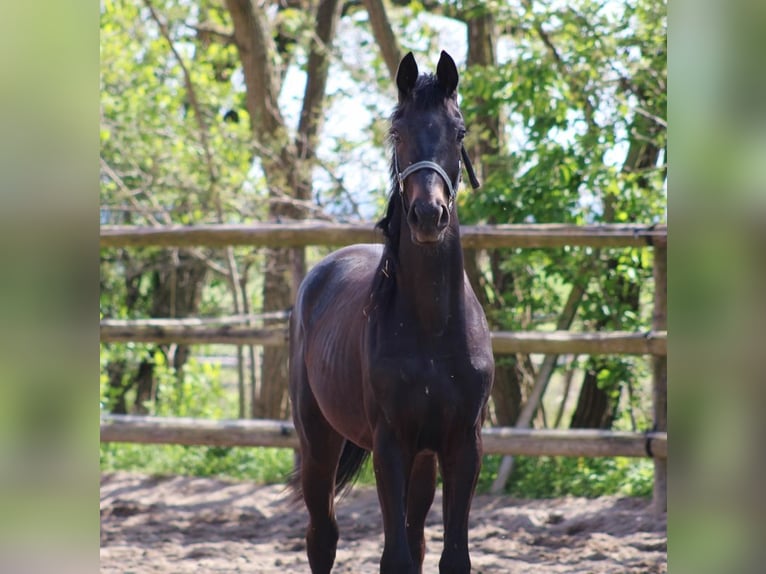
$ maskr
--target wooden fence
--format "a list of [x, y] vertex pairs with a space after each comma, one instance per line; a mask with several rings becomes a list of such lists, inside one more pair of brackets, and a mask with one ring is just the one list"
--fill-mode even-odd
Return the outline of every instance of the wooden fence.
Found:
[[[259, 247], [304, 247], [310, 245], [318, 245], [339, 247], [356, 243], [382, 243], [382, 235], [369, 224], [347, 224], [305, 221], [284, 223], [261, 223], [241, 225], [212, 224], [208, 225], [143, 227], [133, 226], [101, 226], [100, 247], [139, 247], [152, 246], [171, 247], [192, 246], [225, 247], [236, 245]], [[666, 225], [612, 224], [581, 226], [562, 224], [508, 224], [504, 225], [461, 225], [461, 242], [464, 248], [488, 249], [513, 247], [524, 248], [562, 247], [566, 246], [613, 247], [666, 246], [667, 230]]]
[[[509, 455], [617, 456], [652, 457], [655, 471], [654, 509], [665, 513], [667, 506], [667, 335], [666, 331], [667, 229], [665, 225], [602, 225], [580, 226], [549, 224], [514, 225], [461, 226], [461, 240], [465, 248], [532, 248], [573, 246], [599, 248], [610, 247], [653, 247], [655, 291], [652, 330], [644, 333], [616, 332], [592, 333], [554, 332], [492, 332], [492, 341], [494, 353], [587, 354], [639, 354], [652, 356], [654, 429], [648, 433], [587, 430], [539, 430], [515, 428], [484, 428], [483, 433], [485, 452]], [[333, 224], [322, 221], [272, 224], [145, 227], [105, 226], [101, 228], [100, 247], [183, 246], [227, 247], [232, 245], [298, 247], [310, 245], [340, 246], [361, 242], [381, 242], [381, 237], [370, 224]], [[103, 415], [101, 423], [101, 441], [230, 446], [274, 446], [292, 448], [297, 446], [291, 422], [259, 420], [211, 421], [192, 419]], [[199, 344], [222, 343], [238, 345], [286, 345], [288, 336], [284, 326], [256, 328], [244, 325], [235, 318], [223, 318], [213, 323], [199, 319], [174, 320], [162, 319], [129, 321], [101, 320], [101, 342], [142, 342]]]
[[[185, 445], [297, 448], [298, 440], [291, 422], [284, 421], [241, 419], [236, 420], [214, 421], [203, 419], [135, 416], [129, 415], [103, 415], [101, 421], [101, 441]], [[587, 429], [557, 430], [540, 430], [503, 427], [499, 428], [483, 428], [482, 435], [485, 454], [522, 455], [534, 456], [643, 457], [651, 455], [664, 460], [667, 456], [667, 433], [656, 432], [638, 433], [626, 431], [607, 431]]]

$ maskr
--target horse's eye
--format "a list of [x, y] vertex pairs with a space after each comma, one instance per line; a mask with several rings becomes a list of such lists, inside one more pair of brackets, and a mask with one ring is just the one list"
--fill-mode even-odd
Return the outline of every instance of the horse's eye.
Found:
[[466, 130], [464, 129], [459, 129], [457, 135], [457, 142], [460, 143], [463, 141], [466, 134]]
[[401, 140], [400, 135], [397, 131], [391, 131], [390, 133], [390, 137], [393, 143], [397, 145], [399, 144]]

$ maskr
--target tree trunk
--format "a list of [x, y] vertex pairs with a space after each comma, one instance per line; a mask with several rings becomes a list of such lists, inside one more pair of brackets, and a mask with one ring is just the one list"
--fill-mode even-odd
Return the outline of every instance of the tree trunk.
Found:
[[117, 414], [128, 414], [126, 395], [129, 387], [123, 385], [123, 379], [127, 366], [125, 360], [110, 361], [106, 366], [106, 370], [109, 382], [109, 402], [107, 406], [110, 413]]
[[607, 392], [598, 386], [598, 376], [604, 362], [593, 358], [589, 362], [583, 380], [576, 408], [571, 420], [570, 428], [588, 428], [607, 429], [611, 428], [616, 412], [616, 403]]
[[[151, 317], [181, 318], [197, 316], [208, 268], [205, 262], [183, 250], [170, 250], [161, 253], [155, 265], [157, 269], [153, 274], [152, 305]], [[156, 385], [154, 379], [154, 364], [152, 355], [141, 362], [135, 377], [137, 393], [134, 411], [140, 414], [147, 412], [143, 403], [158, 399]], [[184, 367], [191, 353], [188, 345], [162, 345], [158, 347], [175, 370], [177, 388], [183, 389]]]
[[386, 12], [384, 4], [382, 0], [363, 0], [368, 13], [370, 23], [373, 33], [389, 72], [390, 77], [392, 81], [395, 79], [399, 63], [402, 57], [400, 49]]
[[[287, 389], [287, 373], [289, 350], [286, 346], [264, 348], [261, 369], [261, 376], [260, 387], [256, 403], [253, 408], [256, 418], [280, 419], [287, 415], [282, 407]], [[293, 251], [289, 249], [269, 249], [266, 254], [266, 260], [268, 267], [264, 275], [264, 312], [285, 310], [292, 305], [293, 297], [293, 282], [291, 274], [292, 265], [291, 256]]]
[[149, 409], [146, 403], [150, 403], [154, 397], [154, 365], [151, 359], [143, 359], [139, 365], [133, 380], [136, 390], [136, 396], [133, 409], [133, 414], [144, 415], [149, 414]]
[[[340, 0], [321, 0], [316, 4], [314, 36], [310, 48], [307, 70], [307, 81], [296, 141], [290, 140], [285, 122], [278, 106], [281, 78], [278, 72], [279, 61], [285, 61], [269, 27], [269, 20], [262, 4], [243, 0], [225, 0], [234, 26], [234, 37], [242, 64], [246, 88], [246, 99], [254, 139], [261, 151], [260, 159], [269, 187], [269, 218], [273, 221], [305, 218], [312, 193], [311, 169], [315, 159], [316, 140], [321, 127], [331, 47], [341, 10]], [[275, 248], [265, 251], [263, 306], [264, 312], [284, 310], [291, 307], [297, 287], [305, 272], [305, 252], [304, 248], [288, 249]], [[252, 409], [257, 416], [267, 418], [284, 418], [286, 414], [288, 348], [266, 348], [263, 353], [258, 400]]]
[[506, 357], [496, 358], [495, 373], [495, 379], [491, 396], [493, 402], [495, 417], [495, 426], [514, 426], [521, 410], [522, 400], [522, 395], [521, 391], [523, 379], [518, 369], [516, 357]]

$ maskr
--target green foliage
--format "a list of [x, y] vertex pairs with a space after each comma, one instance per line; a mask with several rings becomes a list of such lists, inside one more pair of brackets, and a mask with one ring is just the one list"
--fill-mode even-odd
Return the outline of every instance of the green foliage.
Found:
[[[285, 484], [293, 468], [293, 453], [290, 449], [229, 447], [192, 447], [173, 445], [143, 445], [112, 443], [101, 445], [100, 460], [102, 471], [124, 470], [159, 475], [179, 474], [204, 477], [226, 477], [268, 484]], [[653, 468], [650, 461], [622, 458], [516, 457], [513, 475], [506, 489], [507, 494], [520, 498], [548, 498], [570, 496], [596, 497], [607, 495], [637, 496], [646, 497], [651, 496], [653, 483]], [[501, 457], [496, 455], [485, 456], [477, 487], [477, 493], [487, 493], [497, 474]], [[376, 480], [369, 460], [363, 468], [357, 483], [364, 486], [374, 486]]]
[[[569, 496], [595, 497], [607, 495], [651, 496], [653, 484], [653, 467], [650, 460], [624, 458], [524, 457], [515, 457], [513, 474], [506, 488], [506, 493], [518, 498], [547, 498]], [[487, 492], [495, 479], [502, 459], [501, 455], [489, 455], [485, 457], [477, 488], [477, 492]]]
[[[100, 459], [102, 471], [128, 470], [154, 474], [183, 474], [195, 476], [223, 476], [265, 483], [279, 483], [284, 481], [292, 469], [292, 451], [274, 448], [212, 447], [191, 447], [175, 445], [146, 445], [115, 443], [101, 444]], [[156, 400], [144, 405], [152, 415], [174, 417], [195, 417], [211, 419], [237, 418], [237, 407], [235, 395], [225, 390], [222, 384], [220, 367], [192, 359], [185, 364], [182, 378], [168, 365], [163, 353], [157, 352], [153, 356], [155, 380], [158, 386]], [[102, 362], [112, 362], [131, 353], [146, 353], [146, 345], [115, 345], [108, 349], [102, 349]], [[104, 408], [109, 411], [110, 387], [102, 374], [101, 401]]]
[[101, 471], [111, 471], [124, 470], [159, 475], [184, 475], [206, 477], [228, 477], [262, 483], [284, 483], [292, 470], [293, 464], [293, 453], [290, 449], [233, 447], [229, 448], [215, 447], [196, 447], [173, 445], [148, 445], [110, 443], [101, 445], [100, 454]]
[[[666, 220], [665, 166], [666, 130], [666, 4], [641, 0], [607, 4], [582, 0], [570, 3], [530, 2], [511, 10], [487, 3], [502, 34], [497, 65], [469, 67], [461, 78], [462, 107], [469, 130], [467, 146], [482, 150], [483, 186], [478, 192], [460, 195], [461, 222], [520, 223], [654, 223]], [[483, 271], [492, 308], [487, 311], [490, 322], [497, 329], [530, 330], [551, 328], [573, 281], [586, 282], [587, 291], [578, 309], [572, 329], [586, 331], [624, 330], [641, 332], [651, 328], [652, 250], [567, 248], [560, 250], [502, 250], [491, 253], [489, 267]], [[629, 384], [635, 387], [643, 379], [633, 358], [605, 357], [586, 365], [597, 372], [598, 385], [616, 400]]]
[[[227, 392], [222, 383], [220, 366], [206, 362], [201, 364], [194, 357], [184, 364], [182, 377], [168, 362], [164, 353], [152, 346], [144, 344], [129, 343], [124, 345], [102, 345], [100, 361], [102, 365], [101, 380], [101, 408], [110, 412], [114, 397], [115, 389], [110, 385], [106, 371], [106, 365], [120, 361], [136, 363], [143, 359], [152, 361], [155, 391], [153, 400], [141, 405], [149, 415], [164, 416], [195, 417], [214, 419], [237, 418], [237, 407], [236, 397], [232, 392]], [[126, 379], [132, 374], [125, 374]], [[124, 384], [129, 385], [127, 379]]]
[[[106, 177], [102, 182], [101, 206], [114, 223], [151, 224], [153, 220], [186, 224], [214, 221], [218, 202], [222, 208], [242, 206], [244, 197], [235, 198], [229, 190], [242, 190], [248, 177], [252, 156], [248, 145], [251, 137], [245, 111], [241, 107], [241, 96], [232, 85], [231, 76], [238, 61], [235, 45], [201, 41], [187, 25], [194, 25], [204, 15], [214, 24], [221, 19], [217, 9], [190, 4], [162, 6], [155, 1], [160, 17], [166, 21], [177, 54], [173, 53], [155, 21], [135, 2], [105, 2], [101, 14], [101, 156]], [[239, 122], [224, 122], [223, 115], [227, 109], [236, 109], [241, 118]], [[188, 73], [193, 91], [189, 90], [185, 69]]]

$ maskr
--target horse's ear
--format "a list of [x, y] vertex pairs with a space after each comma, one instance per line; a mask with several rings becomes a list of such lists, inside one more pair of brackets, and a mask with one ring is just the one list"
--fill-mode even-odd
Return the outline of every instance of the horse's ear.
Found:
[[399, 102], [404, 101], [414, 87], [419, 73], [416, 61], [412, 52], [409, 52], [402, 60], [399, 65], [396, 77], [396, 83], [398, 88]]
[[458, 71], [455, 63], [451, 56], [446, 52], [442, 51], [437, 67], [436, 74], [438, 82], [444, 90], [448, 97], [455, 98], [459, 79]]

